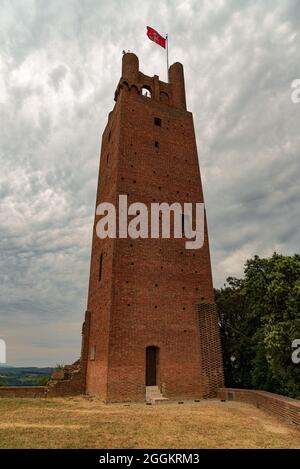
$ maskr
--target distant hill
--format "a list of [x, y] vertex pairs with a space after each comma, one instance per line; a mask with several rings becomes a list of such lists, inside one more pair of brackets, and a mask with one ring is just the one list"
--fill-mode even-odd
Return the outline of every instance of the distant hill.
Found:
[[2, 372], [7, 373], [19, 374], [22, 373], [46, 374], [52, 373], [55, 368], [53, 367], [24, 367], [4, 366], [0, 365], [0, 374], [2, 374]]
[[0, 386], [30, 386], [45, 385], [49, 379], [55, 368], [49, 367], [20, 367], [4, 366], [0, 366]]

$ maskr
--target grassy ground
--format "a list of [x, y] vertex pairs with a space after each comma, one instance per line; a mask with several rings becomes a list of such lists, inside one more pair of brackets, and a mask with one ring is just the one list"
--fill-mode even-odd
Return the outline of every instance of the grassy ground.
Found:
[[80, 398], [26, 399], [0, 398], [0, 448], [180, 448], [300, 448], [300, 431], [295, 427], [281, 422], [253, 406], [235, 402], [222, 403], [214, 400], [204, 401], [199, 403], [169, 404], [157, 406], [147, 406], [143, 404], [121, 405], [104, 405], [95, 400]]

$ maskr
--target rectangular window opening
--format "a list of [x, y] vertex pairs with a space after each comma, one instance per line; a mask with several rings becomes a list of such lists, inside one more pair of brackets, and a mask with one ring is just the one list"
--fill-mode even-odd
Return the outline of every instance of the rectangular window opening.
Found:
[[94, 361], [95, 360], [96, 350], [96, 346], [92, 346], [90, 350], [90, 360]]
[[158, 148], [159, 148], [159, 142], [157, 141], [155, 141], [155, 147]]
[[154, 117], [154, 123], [156, 126], [160, 126], [161, 128], [161, 119], [157, 117]]

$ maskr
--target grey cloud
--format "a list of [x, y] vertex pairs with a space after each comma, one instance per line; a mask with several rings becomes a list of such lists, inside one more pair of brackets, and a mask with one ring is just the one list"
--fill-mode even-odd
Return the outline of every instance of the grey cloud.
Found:
[[66, 66], [62, 65], [58, 65], [60, 66], [55, 67], [51, 73], [50, 74], [50, 82], [53, 87], [54, 87], [57, 91], [61, 83], [65, 77], [67, 73], [67, 69]]

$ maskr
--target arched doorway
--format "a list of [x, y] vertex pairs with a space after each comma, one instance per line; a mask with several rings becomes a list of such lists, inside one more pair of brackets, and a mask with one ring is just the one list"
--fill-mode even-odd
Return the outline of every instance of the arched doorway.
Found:
[[146, 386], [154, 386], [158, 384], [157, 379], [158, 381], [158, 374], [159, 352], [159, 348], [155, 346], [148, 346], [146, 349], [146, 377], [145, 375]]

